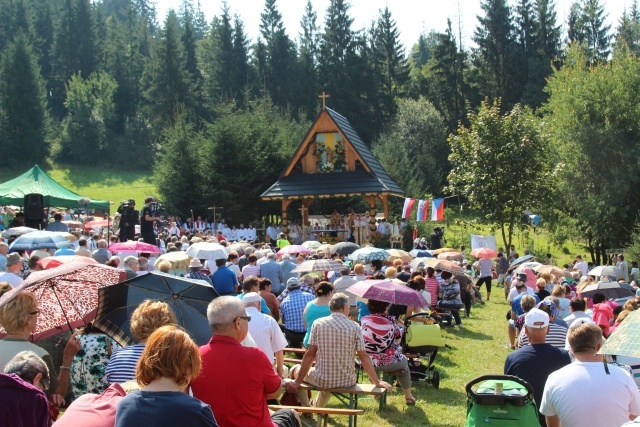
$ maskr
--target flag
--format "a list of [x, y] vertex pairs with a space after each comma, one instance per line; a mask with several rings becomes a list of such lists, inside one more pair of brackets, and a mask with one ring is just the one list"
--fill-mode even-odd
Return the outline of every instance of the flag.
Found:
[[432, 214], [431, 219], [432, 221], [436, 221], [443, 220], [444, 218], [444, 198], [439, 198], [441, 199], [433, 199], [432, 202]]
[[403, 209], [402, 218], [405, 219], [410, 217], [413, 206], [415, 202], [415, 199], [409, 198], [405, 198], [404, 206]]
[[428, 210], [429, 201], [427, 200], [420, 200], [418, 204], [418, 207], [416, 220], [419, 221], [425, 221], [427, 220]]

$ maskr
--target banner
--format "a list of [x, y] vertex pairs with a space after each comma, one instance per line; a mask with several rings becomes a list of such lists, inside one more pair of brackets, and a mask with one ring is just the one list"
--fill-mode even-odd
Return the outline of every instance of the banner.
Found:
[[431, 220], [434, 221], [444, 220], [444, 198], [439, 198], [441, 199], [433, 199], [432, 202], [432, 213]]
[[420, 200], [418, 204], [418, 207], [416, 220], [421, 222], [427, 220], [428, 209], [429, 201], [427, 200]]
[[406, 219], [410, 217], [413, 206], [415, 202], [415, 199], [409, 198], [405, 198], [405, 199], [402, 216], [403, 219]]
[[471, 234], [471, 250], [479, 248], [487, 248], [492, 249], [497, 251], [496, 240], [495, 236], [489, 236], [475, 235]]

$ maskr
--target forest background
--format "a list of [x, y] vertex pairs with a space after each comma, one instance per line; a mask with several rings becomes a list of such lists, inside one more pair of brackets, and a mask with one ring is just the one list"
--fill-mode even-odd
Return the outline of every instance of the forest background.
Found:
[[[637, 231], [640, 130], [640, 12], [636, 1], [610, 26], [602, 0], [577, 0], [571, 6], [566, 22], [559, 22], [554, 0], [483, 0], [470, 47], [462, 44], [455, 24], [449, 21], [444, 32], [424, 32], [408, 51], [400, 44], [399, 29], [387, 8], [367, 28], [354, 28], [348, 1], [332, 0], [321, 23], [311, 2], [307, 2], [296, 39], [287, 36], [277, 0], [265, 0], [257, 40], [249, 40], [243, 21], [226, 6], [209, 22], [197, 1], [185, 0], [160, 21], [150, 0], [0, 0], [0, 165], [5, 176], [10, 171], [22, 172], [33, 165], [95, 168], [97, 177], [104, 168], [153, 172], [153, 184], [172, 213], [208, 215], [207, 206], [225, 206], [224, 216], [243, 223], [279, 211], [277, 206], [261, 202], [258, 195], [274, 182], [320, 110], [318, 94], [329, 92], [328, 106], [346, 116], [408, 196], [421, 199], [456, 194], [458, 211], [467, 209], [468, 217], [496, 226], [507, 245], [521, 224], [523, 209], [540, 214], [553, 242], [579, 239], [599, 264], [608, 248], [626, 247], [640, 256], [640, 235]], [[331, 208], [359, 207], [360, 200], [334, 200]], [[398, 213], [403, 200], [395, 200], [392, 207]]]

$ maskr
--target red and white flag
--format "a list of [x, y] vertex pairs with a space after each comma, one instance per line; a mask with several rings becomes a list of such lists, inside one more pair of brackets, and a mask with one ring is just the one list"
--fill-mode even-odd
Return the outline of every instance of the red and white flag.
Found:
[[413, 206], [415, 202], [415, 199], [409, 198], [405, 198], [405, 199], [402, 216], [403, 219], [408, 218], [410, 217]]

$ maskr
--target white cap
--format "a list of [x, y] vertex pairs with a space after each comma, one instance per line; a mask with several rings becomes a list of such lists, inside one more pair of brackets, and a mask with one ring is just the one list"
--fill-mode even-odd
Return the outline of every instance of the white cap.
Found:
[[254, 292], [250, 292], [250, 293], [245, 294], [242, 300], [245, 306], [252, 303], [259, 302], [260, 302], [262, 298], [261, 297], [258, 293]]
[[525, 316], [525, 326], [529, 328], [544, 328], [549, 326], [549, 315], [542, 310], [536, 308], [532, 308]]

